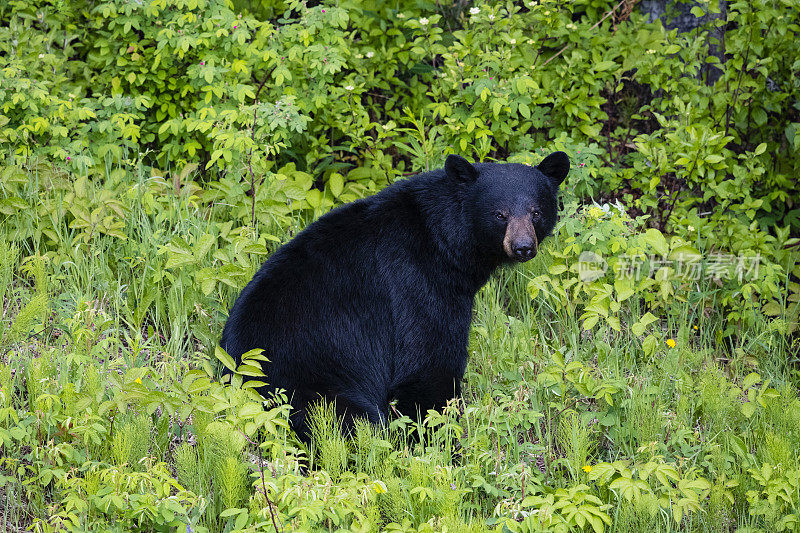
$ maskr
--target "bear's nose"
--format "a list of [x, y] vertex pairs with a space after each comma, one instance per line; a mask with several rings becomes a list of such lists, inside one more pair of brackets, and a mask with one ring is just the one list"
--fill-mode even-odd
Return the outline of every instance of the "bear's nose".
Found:
[[513, 249], [514, 259], [520, 262], [524, 262], [534, 257], [535, 253], [535, 249], [530, 246], [518, 246]]

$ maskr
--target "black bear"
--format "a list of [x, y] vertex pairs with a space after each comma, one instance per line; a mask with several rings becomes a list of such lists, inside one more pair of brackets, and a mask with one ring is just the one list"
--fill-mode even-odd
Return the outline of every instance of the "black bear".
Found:
[[235, 302], [223, 331], [221, 347], [238, 362], [242, 353], [260, 347], [270, 362], [263, 365], [267, 392], [277, 387], [286, 390], [294, 409], [289, 421], [303, 442], [311, 440], [306, 419], [309, 404], [323, 398], [334, 402], [346, 428], [351, 428], [354, 417], [363, 417], [376, 424], [384, 423], [392, 399], [401, 413], [412, 415], [442, 406], [459, 392], [468, 357], [467, 346], [474, 296], [498, 266], [512, 261], [523, 262], [535, 257], [540, 241], [551, 232], [557, 220], [557, 192], [570, 167], [567, 155], [556, 151], [535, 167], [519, 164], [471, 163], [455, 154], [447, 157], [444, 169], [431, 171], [394, 184], [375, 195], [336, 208], [313, 223], [276, 251], [263, 265]]

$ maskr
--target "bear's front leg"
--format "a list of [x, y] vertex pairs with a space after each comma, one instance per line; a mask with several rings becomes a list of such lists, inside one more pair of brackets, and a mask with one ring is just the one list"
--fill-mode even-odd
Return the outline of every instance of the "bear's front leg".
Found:
[[323, 394], [315, 390], [299, 389], [294, 391], [290, 401], [293, 408], [290, 417], [290, 424], [301, 441], [308, 446], [313, 438], [309, 411], [314, 403], [325, 402], [333, 405], [336, 419], [341, 425], [342, 433], [346, 436], [352, 436], [357, 418], [364, 419], [377, 426], [381, 426], [385, 423], [388, 406], [371, 400], [363, 395], [356, 392], [351, 392], [335, 394]]
[[457, 374], [449, 370], [438, 369], [426, 371], [407, 380], [395, 389], [393, 395], [397, 400], [397, 408], [401, 414], [406, 415], [415, 420], [419, 414], [422, 419], [426, 416], [428, 409], [434, 409], [440, 411], [445, 407], [448, 401], [461, 395], [461, 384], [462, 374]]

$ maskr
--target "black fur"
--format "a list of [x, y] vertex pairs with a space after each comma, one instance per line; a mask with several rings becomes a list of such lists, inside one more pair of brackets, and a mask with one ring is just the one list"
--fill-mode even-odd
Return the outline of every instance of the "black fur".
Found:
[[500, 264], [512, 261], [503, 250], [505, 223], [497, 217], [498, 210], [522, 216], [537, 210], [534, 227], [540, 241], [553, 230], [557, 216], [557, 189], [570, 167], [566, 155], [557, 151], [536, 168], [518, 164], [471, 164], [457, 156], [449, 156], [444, 169], [422, 174], [390, 186], [374, 196], [347, 204], [327, 213], [274, 253], [247, 285], [232, 308], [220, 344], [237, 362], [248, 349], [262, 348], [271, 362], [263, 365], [268, 385], [288, 391], [294, 410], [290, 422], [306, 443], [310, 437], [306, 421], [307, 405], [321, 397], [336, 401], [338, 413], [345, 415], [345, 427], [351, 427], [354, 416], [363, 416], [377, 425], [385, 421], [390, 400], [397, 399], [398, 410], [410, 415], [441, 407], [460, 392], [460, 384], [467, 362], [467, 344], [474, 296]]

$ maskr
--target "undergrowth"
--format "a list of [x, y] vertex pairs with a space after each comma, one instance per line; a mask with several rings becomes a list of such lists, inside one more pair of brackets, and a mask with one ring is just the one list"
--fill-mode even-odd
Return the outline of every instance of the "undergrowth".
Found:
[[[612, 269], [588, 272], [569, 247], [593, 238], [595, 251], [614, 239], [625, 249], [651, 246], [702, 254], [704, 245], [645, 231], [620, 208], [579, 207], [567, 196], [563, 220], [535, 261], [498, 272], [476, 298], [464, 395], [442, 412], [425, 412], [419, 420], [397, 412], [384, 429], [360, 423], [348, 438], [342, 437], [332, 408], [320, 405], [314, 417], [315, 448], [306, 450], [289, 429], [285, 396], [261, 399], [250, 388], [219, 383], [216, 376], [226, 356], [215, 347], [229, 304], [268, 253], [310, 220], [300, 211], [287, 226], [234, 224], [236, 210], [247, 198], [220, 198], [196, 185], [177, 192], [140, 171], [123, 177], [114, 172], [104, 184], [88, 183], [84, 194], [91, 209], [102, 209], [105, 197], [117, 198], [124, 217], [120, 235], [92, 234], [58, 214], [44, 221], [31, 212], [18, 212], [0, 240], [0, 275], [4, 281], [0, 371], [0, 523], [7, 529], [25, 526], [37, 531], [189, 528], [193, 531], [270, 530], [337, 531], [629, 531], [649, 528], [660, 531], [796, 530], [800, 500], [800, 410], [796, 350], [797, 303], [788, 289], [791, 273], [797, 274], [797, 253], [775, 253], [752, 284], [766, 284], [774, 274], [781, 317], [742, 313], [733, 296], [741, 288], [735, 276], [705, 276], [690, 282], [660, 265], [646, 276], [619, 284]], [[58, 188], [38, 188], [31, 173], [29, 189], [39, 203], [56, 203]], [[720, 335], [738, 311], [735, 333]]]

